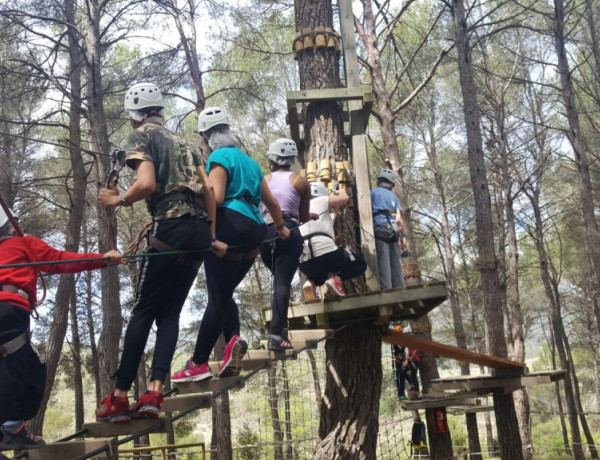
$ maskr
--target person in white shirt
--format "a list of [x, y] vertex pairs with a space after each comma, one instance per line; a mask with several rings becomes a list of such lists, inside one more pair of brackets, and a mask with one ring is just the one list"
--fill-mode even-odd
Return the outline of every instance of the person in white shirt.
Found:
[[345, 295], [343, 281], [362, 275], [366, 269], [366, 263], [361, 253], [338, 247], [335, 242], [334, 224], [331, 212], [347, 204], [349, 197], [344, 190], [335, 191], [330, 196], [328, 189], [320, 183], [311, 183], [311, 191], [310, 214], [318, 215], [318, 219], [303, 224], [300, 228], [304, 243], [303, 253], [300, 260], [299, 269], [308, 277], [304, 287], [305, 300], [314, 300], [316, 296], [316, 286], [325, 285], [330, 293], [341, 298]]

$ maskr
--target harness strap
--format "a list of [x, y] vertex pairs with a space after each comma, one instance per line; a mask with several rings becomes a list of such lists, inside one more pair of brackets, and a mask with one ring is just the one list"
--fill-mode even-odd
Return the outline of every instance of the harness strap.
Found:
[[311, 239], [315, 236], [324, 236], [331, 239], [335, 241], [328, 233], [322, 232], [314, 232], [303, 236], [303, 241], [308, 241], [308, 245], [311, 256], [311, 259], [315, 257], [314, 254]]
[[4, 358], [20, 349], [23, 346], [29, 342], [30, 338], [30, 333], [31, 332], [27, 331], [20, 334], [16, 337], [9, 341], [1, 345], [0, 346], [0, 359], [4, 359]]
[[[202, 260], [195, 259], [188, 255], [184, 254], [177, 254], [175, 255], [170, 255], [170, 257], [176, 260], [180, 264], [191, 268], [195, 270], [199, 269], [202, 263]], [[149, 233], [148, 238], [148, 244], [153, 248], [160, 252], [165, 252], [176, 251], [177, 249], [170, 246], [163, 242], [159, 240], [153, 235]]]
[[12, 285], [4, 284], [0, 284], [0, 290], [19, 294], [20, 295], [26, 299], [27, 301], [31, 302], [30, 297], [24, 290]]

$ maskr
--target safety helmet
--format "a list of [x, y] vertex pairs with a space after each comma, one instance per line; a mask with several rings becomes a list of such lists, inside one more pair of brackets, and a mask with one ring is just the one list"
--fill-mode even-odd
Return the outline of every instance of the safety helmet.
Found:
[[230, 125], [231, 123], [228, 115], [226, 111], [219, 107], [208, 107], [201, 111], [198, 117], [198, 131], [201, 133], [205, 132], [217, 125], [223, 124]]
[[125, 110], [141, 110], [147, 108], [164, 108], [163, 96], [156, 84], [150, 83], [139, 83], [132, 86], [127, 92], [125, 96], [124, 105]]
[[383, 179], [393, 184], [394, 183], [396, 178], [396, 174], [390, 169], [382, 169], [378, 175], [377, 178], [379, 180]]
[[323, 186], [321, 183], [317, 182], [312, 182], [310, 188], [311, 186], [311, 197], [313, 198], [323, 196], [328, 196], [329, 194], [327, 187]]
[[294, 140], [286, 138], [279, 138], [270, 145], [268, 152], [268, 159], [279, 165], [292, 165], [298, 154], [297, 146]]
[[401, 325], [398, 325], [394, 327], [395, 332], [402, 333], [403, 331], [403, 329]]
[[[0, 227], [2, 227], [9, 221], [9, 217], [2, 206], [0, 206]], [[9, 212], [14, 216], [14, 212], [10, 209], [9, 208]]]

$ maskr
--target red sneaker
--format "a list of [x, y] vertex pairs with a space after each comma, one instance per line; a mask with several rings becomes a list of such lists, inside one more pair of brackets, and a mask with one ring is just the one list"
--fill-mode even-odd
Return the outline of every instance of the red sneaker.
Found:
[[193, 365], [191, 358], [182, 369], [171, 376], [171, 382], [176, 383], [207, 380], [213, 377], [212, 373], [209, 366], [208, 362], [202, 364], [198, 366]]
[[230, 377], [239, 375], [242, 369], [242, 364], [241, 362], [247, 350], [248, 346], [247, 342], [237, 335], [234, 335], [226, 346], [224, 359], [221, 365], [218, 377]]
[[146, 418], [158, 418], [160, 410], [161, 409], [164, 397], [162, 393], [158, 391], [153, 391], [147, 390], [137, 401], [131, 410], [131, 418], [135, 419]]
[[342, 280], [338, 276], [334, 275], [325, 281], [325, 285], [330, 293], [336, 296], [343, 297], [346, 295], [344, 289]]
[[96, 412], [96, 418], [98, 422], [126, 422], [131, 420], [131, 416], [129, 404], [127, 397], [115, 397], [114, 390], [102, 400], [99, 407]]

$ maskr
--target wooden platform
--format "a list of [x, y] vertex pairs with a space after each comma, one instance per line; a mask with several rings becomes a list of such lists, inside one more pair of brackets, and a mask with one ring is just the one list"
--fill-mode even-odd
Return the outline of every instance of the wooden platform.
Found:
[[497, 389], [503, 389], [506, 394], [521, 388], [538, 384], [548, 384], [565, 378], [566, 374], [566, 370], [558, 370], [556, 371], [545, 371], [517, 376], [496, 376], [488, 375], [466, 376], [460, 376], [448, 378], [431, 380], [430, 385], [431, 389], [437, 391], [462, 390], [472, 391], [481, 395], [488, 394]]
[[[441, 356], [484, 366], [495, 369], [500, 368], [518, 370], [524, 371], [526, 367], [525, 363], [513, 361], [507, 359], [491, 356], [469, 351], [458, 347], [443, 344], [425, 339], [409, 333], [399, 333], [393, 330], [388, 329], [382, 339], [385, 342], [419, 350], [420, 351], [435, 356]], [[467, 389], [465, 386], [460, 389]]]
[[[432, 310], [447, 299], [446, 283], [440, 282], [421, 286], [393, 289], [380, 292], [371, 292], [364, 294], [350, 294], [342, 299], [319, 301], [290, 306], [288, 310], [288, 317], [293, 320], [295, 318], [307, 318], [312, 327], [319, 327], [328, 328], [334, 325], [344, 324], [350, 321], [361, 320], [382, 324], [388, 321], [409, 320], [418, 318]], [[268, 324], [271, 319], [271, 311], [269, 306], [262, 310], [264, 322]]]
[[474, 393], [466, 394], [468, 393], [462, 393], [458, 394], [445, 394], [441, 397], [428, 397], [428, 394], [423, 395], [423, 399], [406, 400], [399, 402], [403, 410], [422, 410], [432, 408], [436, 408], [458, 406], [475, 406], [476, 402], [475, 397], [478, 396]]

